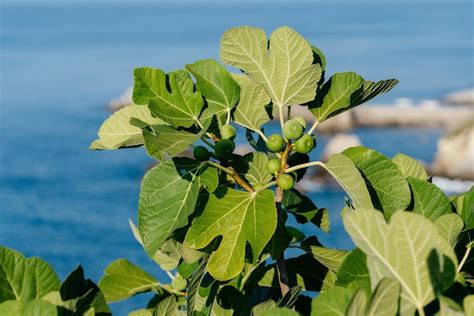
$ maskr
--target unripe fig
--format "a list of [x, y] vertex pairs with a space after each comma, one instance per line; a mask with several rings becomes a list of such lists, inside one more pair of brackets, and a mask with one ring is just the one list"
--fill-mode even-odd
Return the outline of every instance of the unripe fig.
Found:
[[267, 170], [271, 173], [273, 174], [279, 171], [280, 167], [280, 161], [277, 159], [272, 159], [267, 162]]
[[223, 125], [220, 130], [222, 140], [223, 139], [227, 139], [234, 140], [236, 136], [236, 130], [233, 125], [227, 124], [225, 125]]
[[282, 135], [276, 134], [272, 134], [267, 140], [266, 147], [272, 152], [277, 152], [281, 151], [284, 147], [285, 142], [281, 136]]
[[196, 160], [201, 162], [209, 160], [210, 156], [210, 152], [205, 147], [201, 146], [196, 146], [193, 150], [193, 154]]
[[303, 133], [303, 128], [299, 122], [293, 119], [289, 120], [290, 121], [285, 122], [283, 129], [283, 134], [285, 138], [293, 140], [300, 138]]
[[294, 180], [292, 176], [288, 174], [282, 174], [278, 177], [277, 182], [278, 186], [283, 190], [289, 190], [293, 188], [294, 184]]
[[300, 153], [305, 154], [309, 153], [314, 147], [314, 142], [313, 138], [309, 135], [307, 134], [305, 134], [299, 138], [295, 143], [295, 147], [296, 151]]
[[235, 146], [234, 142], [228, 139], [222, 139], [217, 142], [215, 146], [215, 154], [217, 158], [224, 159], [228, 158], [231, 155], [235, 148]]

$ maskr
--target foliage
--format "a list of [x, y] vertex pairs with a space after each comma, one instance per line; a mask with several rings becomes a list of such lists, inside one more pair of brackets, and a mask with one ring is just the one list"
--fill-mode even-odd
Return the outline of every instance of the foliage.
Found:
[[[132, 311], [130, 315], [418, 315], [472, 313], [474, 307], [471, 242], [474, 225], [474, 188], [464, 194], [449, 198], [431, 182], [422, 164], [401, 153], [391, 159], [374, 150], [360, 146], [333, 155], [327, 162], [310, 161], [308, 153], [317, 145], [315, 134], [320, 123], [392, 89], [398, 80], [367, 81], [354, 72], [337, 73], [324, 82], [326, 59], [322, 52], [289, 27], [277, 28], [268, 39], [263, 29], [246, 26], [229, 29], [221, 38], [221, 61], [241, 70], [241, 74], [233, 74], [216, 61], [206, 59], [186, 65], [184, 69], [167, 73], [159, 69], [144, 67], [134, 70], [133, 105], [114, 114], [104, 122], [91, 149], [104, 150], [142, 146], [157, 163], [143, 178], [139, 199], [137, 227], [131, 222], [131, 230], [146, 253], [171, 278], [167, 283], [125, 259], [117, 259], [106, 268], [98, 287], [83, 278], [82, 269], [74, 271], [61, 285], [51, 268], [39, 259], [27, 259], [12, 250], [4, 249], [0, 253], [0, 310], [3, 314], [62, 313], [95, 315], [108, 312], [107, 305], [146, 291], [155, 295], [143, 309]], [[286, 222], [291, 215], [297, 223], [325, 233], [330, 232], [329, 211], [298, 190], [298, 183], [312, 167], [321, 167], [341, 186], [347, 195], [346, 206], [341, 212], [343, 224], [356, 247], [350, 251], [325, 247], [314, 235], [308, 236]], [[291, 107], [297, 104], [304, 105], [315, 118], [311, 122], [291, 115]], [[243, 140], [242, 134], [255, 151], [244, 156], [234, 152], [234, 139]], [[267, 135], [264, 129], [275, 117], [280, 123], [280, 134]], [[195, 158], [182, 154], [192, 148]]]
[[[132, 225], [136, 237], [147, 253], [172, 278], [169, 284], [160, 283], [156, 278], [124, 259], [117, 260], [106, 269], [100, 285], [110, 303], [144, 291], [156, 293], [144, 313], [157, 313], [197, 315], [368, 315], [409, 315], [470, 309], [472, 276], [469, 271], [474, 190], [451, 200], [431, 182], [422, 164], [401, 153], [391, 159], [372, 149], [358, 146], [332, 156], [327, 162], [309, 161], [308, 153], [314, 149], [318, 124], [392, 89], [399, 82], [394, 79], [371, 82], [352, 72], [337, 73], [324, 82], [326, 59], [322, 52], [289, 27], [277, 28], [268, 39], [263, 29], [246, 26], [230, 29], [222, 35], [220, 55], [222, 61], [241, 70], [242, 74], [233, 74], [216, 61], [202, 60], [170, 73], [148, 67], [136, 69], [133, 97], [137, 107], [145, 108], [151, 116], [136, 115], [125, 128], [142, 128], [142, 138], [131, 133], [129, 141], [122, 139], [100, 149], [136, 146], [139, 139], [151, 157], [159, 160], [158, 165], [148, 171], [142, 182], [138, 215], [138, 228]], [[357, 248], [351, 251], [325, 247], [313, 236], [306, 236], [297, 229], [286, 224], [289, 214], [299, 223], [329, 232], [328, 210], [320, 207], [294, 187], [310, 167], [320, 167], [328, 172], [347, 194], [347, 206], [341, 213], [344, 226]], [[256, 151], [246, 155], [233, 154], [235, 137], [242, 129], [246, 129], [245, 138]], [[291, 106], [303, 104], [314, 117], [313, 123], [291, 115]], [[266, 135], [264, 128], [275, 116], [280, 121], [280, 134]], [[181, 153], [193, 147], [195, 159], [181, 157]], [[109, 144], [101, 132], [95, 144]], [[291, 258], [287, 258], [290, 248], [298, 251]], [[103, 125], [114, 124], [109, 118]]]

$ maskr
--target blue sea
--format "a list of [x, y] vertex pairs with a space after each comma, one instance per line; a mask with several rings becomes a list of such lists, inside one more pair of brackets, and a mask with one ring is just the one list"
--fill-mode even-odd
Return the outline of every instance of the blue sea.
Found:
[[[127, 224], [129, 217], [135, 221], [140, 179], [152, 162], [143, 149], [124, 150], [113, 152], [90, 152], [88, 147], [101, 123], [109, 114], [105, 107], [106, 103], [132, 84], [132, 68], [146, 65], [172, 70], [202, 58], [218, 58], [219, 37], [229, 27], [241, 25], [260, 26], [269, 32], [281, 25], [290, 25], [326, 53], [328, 75], [340, 71], [356, 71], [369, 80], [397, 77], [401, 84], [394, 90], [376, 101], [388, 103], [399, 97], [409, 97], [418, 100], [439, 98], [451, 91], [473, 86], [473, 5], [471, 1], [326, 1], [309, 2], [290, 1], [266, 2], [173, 2], [42, 2], [20, 3], [3, 1], [1, 5], [0, 176], [0, 245], [16, 249], [28, 256], [39, 256], [50, 262], [62, 278], [79, 263], [83, 265], [88, 276], [98, 282], [104, 268], [113, 260], [124, 257], [141, 266], [164, 282], [168, 279], [147, 257], [133, 237]], [[391, 156], [401, 151], [429, 163], [436, 149], [436, 142], [443, 132], [437, 129], [383, 129], [355, 129], [363, 144]], [[331, 213], [331, 235], [315, 232], [326, 245], [347, 249], [353, 245], [342, 229], [339, 213], [344, 204], [344, 194], [336, 187], [328, 187], [311, 193], [318, 206], [329, 208]], [[145, 301], [139, 297], [130, 301], [114, 304], [113, 311], [122, 316]], [[321, 135], [320, 143], [323, 147], [329, 137]], [[311, 227], [303, 227], [307, 234], [313, 231]]]

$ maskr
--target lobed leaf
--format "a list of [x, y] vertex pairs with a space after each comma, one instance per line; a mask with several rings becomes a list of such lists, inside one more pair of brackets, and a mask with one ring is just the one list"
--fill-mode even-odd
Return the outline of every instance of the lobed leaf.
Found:
[[226, 69], [216, 61], [210, 59], [206, 59], [190, 64], [186, 64], [186, 69], [193, 74], [197, 81], [196, 85], [199, 91], [206, 100], [208, 107], [203, 114], [203, 118], [211, 118], [215, 115], [219, 118], [229, 114], [239, 100], [240, 86]]
[[132, 118], [136, 118], [151, 125], [165, 124], [161, 119], [152, 117], [149, 109], [145, 106], [132, 104], [133, 105], [126, 106], [113, 113], [101, 126], [98, 132], [99, 139], [95, 140], [90, 147], [91, 150], [111, 150], [126, 147], [131, 147], [143, 145], [144, 141], [142, 134], [142, 130], [139, 128], [129, 123]]
[[346, 256], [344, 260], [341, 264], [337, 272], [337, 279], [334, 285], [345, 287], [349, 287], [362, 288], [369, 295], [371, 291], [370, 274], [367, 265], [367, 258], [365, 254], [359, 248], [355, 248]]
[[232, 78], [240, 85], [240, 98], [233, 114], [234, 121], [238, 124], [254, 131], [258, 131], [266, 123], [271, 119], [267, 111], [266, 106], [272, 101], [262, 85], [252, 80], [247, 75], [242, 75], [232, 74]]
[[409, 177], [409, 176], [417, 178], [421, 180], [427, 180], [428, 176], [422, 164], [416, 160], [408, 156], [401, 153], [399, 153], [393, 157], [392, 160], [398, 167], [405, 177]]
[[348, 256], [348, 251], [317, 246], [312, 246], [302, 245], [301, 248], [313, 256], [314, 260], [315, 259], [332, 271], [337, 273], [338, 270], [344, 260]]
[[162, 70], [145, 67], [134, 69], [134, 77], [133, 100], [135, 104], [148, 105], [152, 115], [161, 119], [174, 127], [189, 127], [195, 124], [204, 105], [200, 92], [194, 91], [194, 84], [191, 79], [188, 72], [184, 70], [179, 70], [166, 74]]
[[222, 62], [244, 70], [251, 79], [263, 85], [276, 106], [281, 107], [308, 102], [314, 99], [317, 85], [322, 73], [321, 65], [313, 63], [313, 54], [310, 44], [294, 30], [285, 26], [279, 28], [272, 33], [269, 46], [266, 33], [262, 29], [246, 26], [228, 29], [222, 37], [220, 54]]
[[464, 221], [466, 230], [473, 229], [474, 227], [474, 187], [471, 187], [469, 191], [454, 198], [453, 202], [456, 207], [456, 211], [463, 220]]
[[368, 101], [380, 94], [390, 91], [399, 81], [392, 79], [375, 82], [366, 81], [360, 76], [353, 72], [335, 73], [321, 88], [318, 92], [315, 99], [308, 104], [310, 110], [319, 122], [323, 122], [329, 118], [346, 111]]
[[443, 239], [433, 224], [422, 216], [414, 213], [402, 211], [395, 212], [391, 217], [390, 224], [386, 223], [381, 213], [373, 209], [360, 209], [348, 212], [343, 216], [344, 227], [354, 242], [367, 256], [367, 263], [371, 276], [372, 284], [377, 284], [383, 277], [395, 278], [401, 284], [401, 312], [414, 308], [421, 309], [434, 298], [434, 291], [430, 279], [427, 258], [433, 248], [437, 250], [440, 255], [445, 255], [457, 264], [457, 259], [449, 243]]
[[104, 271], [104, 275], [99, 282], [99, 286], [103, 293], [107, 302], [113, 302], [122, 300], [139, 293], [149, 291], [160, 288], [161, 284], [152, 276], [147, 273], [137, 266], [134, 265], [125, 259], [118, 259], [110, 264]]
[[238, 275], [243, 270], [246, 244], [250, 245], [253, 257], [257, 259], [263, 249], [270, 239], [276, 228], [276, 211], [273, 192], [269, 190], [249, 193], [220, 187], [210, 197], [202, 213], [194, 219], [185, 239], [184, 245], [197, 249], [205, 247], [217, 237], [221, 236], [222, 240], [215, 252], [211, 254], [208, 265], [208, 271], [216, 280], [228, 280]]
[[194, 212], [195, 207], [198, 197], [199, 189], [204, 186], [210, 191], [214, 191], [217, 186], [218, 180], [218, 174], [217, 169], [208, 167], [206, 163], [199, 163], [193, 160], [186, 158], [175, 158], [172, 160], [163, 162], [153, 168], [146, 173], [142, 182], [139, 200], [138, 221], [139, 219], [139, 229], [146, 252], [151, 256], [155, 254], [176, 229], [183, 227], [188, 223], [188, 216]]
[[413, 196], [414, 205], [413, 206], [413, 212], [420, 214], [434, 222], [440, 215], [451, 213], [451, 203], [442, 190], [430, 182], [409, 176], [407, 180], [410, 186]]
[[200, 130], [200, 132], [196, 134], [183, 130], [179, 130], [167, 125], [155, 125], [151, 126], [147, 126], [143, 128], [143, 136], [146, 149], [149, 155], [159, 160], [169, 159], [183, 152], [204, 135], [207, 130], [207, 126]]
[[349, 305], [351, 301], [353, 295], [355, 291], [349, 288], [344, 288], [337, 286], [331, 288], [326, 291], [320, 293], [312, 302], [311, 312], [311, 316], [344, 316]]
[[351, 201], [355, 208], [369, 208], [373, 207], [372, 201], [364, 179], [354, 163], [350, 158], [343, 154], [336, 154], [331, 156], [328, 162], [322, 165], [342, 187], [351, 199]]
[[241, 159], [236, 167], [238, 173], [241, 174], [253, 187], [257, 184], [266, 184], [271, 181], [273, 177], [267, 169], [268, 158], [266, 154], [261, 152], [253, 152], [247, 154]]
[[409, 204], [411, 199], [411, 195], [409, 187], [404, 175], [400, 171], [397, 166], [388, 158], [374, 150], [361, 146], [346, 149], [343, 154], [351, 159], [355, 165], [360, 171], [366, 182], [369, 189], [374, 207], [383, 211], [386, 218], [389, 218], [395, 211], [406, 208]]
[[0, 247], [0, 303], [9, 300], [17, 300], [28, 301], [36, 299], [40, 299], [49, 292], [59, 290], [60, 282], [56, 274], [49, 264], [38, 257], [26, 258], [20, 253], [5, 247]]
[[435, 220], [434, 224], [437, 228], [440, 233], [453, 247], [456, 243], [457, 239], [463, 228], [464, 224], [460, 216], [455, 213], [448, 213], [442, 215]]
[[29, 301], [19, 300], [11, 300], [4, 302], [0, 304], [0, 315], [9, 315], [34, 316], [43, 315], [54, 316], [58, 315], [58, 310], [57, 312], [56, 306], [44, 300], [34, 299]]

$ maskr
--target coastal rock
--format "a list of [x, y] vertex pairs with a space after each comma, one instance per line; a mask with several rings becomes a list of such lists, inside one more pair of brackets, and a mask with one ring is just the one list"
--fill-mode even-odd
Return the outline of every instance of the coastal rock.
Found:
[[130, 87], [116, 99], [111, 100], [108, 104], [108, 107], [110, 111], [116, 111], [123, 107], [128, 105], [133, 104], [132, 97], [133, 87]]
[[443, 102], [447, 104], [458, 105], [469, 105], [473, 106], [474, 104], [474, 88], [469, 88], [463, 90], [457, 91], [449, 94], [442, 99]]
[[435, 175], [465, 180], [474, 180], [474, 125], [471, 125], [457, 132], [442, 138], [438, 141], [437, 150], [433, 167], [433, 172]]
[[328, 161], [333, 154], [337, 154], [350, 147], [361, 146], [361, 141], [357, 136], [353, 134], [338, 134], [332, 137], [328, 143], [325, 147], [321, 158], [323, 162], [324, 161]]

